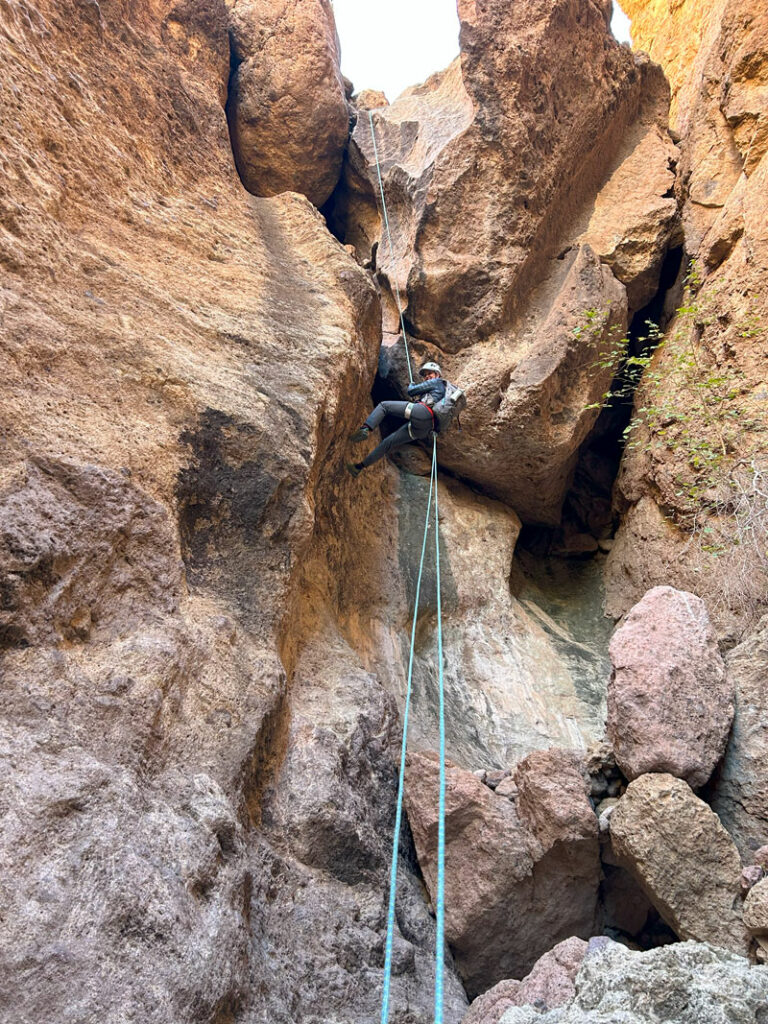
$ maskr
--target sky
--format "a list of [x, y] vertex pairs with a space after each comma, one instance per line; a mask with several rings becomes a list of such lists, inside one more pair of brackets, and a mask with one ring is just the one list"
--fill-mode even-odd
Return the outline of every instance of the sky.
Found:
[[[342, 50], [341, 71], [354, 82], [356, 92], [366, 88], [383, 90], [391, 102], [406, 88], [422, 82], [431, 74], [446, 67], [458, 53], [458, 20], [455, 0], [358, 0], [332, 0]], [[629, 22], [614, 3], [613, 32], [620, 41], [629, 41]]]

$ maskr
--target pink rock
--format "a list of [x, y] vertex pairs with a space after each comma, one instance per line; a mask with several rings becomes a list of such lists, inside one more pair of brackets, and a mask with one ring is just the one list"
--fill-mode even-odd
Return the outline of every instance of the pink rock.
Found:
[[621, 627], [615, 632], [609, 648], [614, 670], [608, 689], [607, 733], [615, 752], [617, 763], [630, 781], [648, 772], [667, 772], [697, 788], [706, 783], [723, 753], [734, 713], [734, 688], [726, 673], [704, 602], [695, 595], [666, 586], [653, 588], [631, 609]]
[[[520, 793], [516, 803], [493, 792], [470, 772], [448, 763], [446, 802], [446, 936], [470, 997], [479, 994], [500, 981], [526, 975], [538, 959], [560, 941], [575, 935], [590, 937], [596, 922], [600, 869], [596, 819], [589, 802], [579, 756], [572, 752], [555, 749], [531, 753], [518, 767], [514, 775]], [[409, 757], [406, 779], [406, 805], [419, 860], [429, 893], [434, 901], [436, 884], [437, 807], [438, 764], [434, 754], [414, 754]]]
[[557, 945], [537, 961], [530, 973], [522, 982], [511, 980], [502, 981], [474, 1001], [462, 1024], [497, 1024], [508, 1007], [535, 1004], [542, 1008], [550, 1009], [564, 1005], [572, 999], [575, 993], [575, 979], [587, 950], [587, 942], [574, 936]]
[[763, 869], [758, 865], [750, 865], [743, 869], [741, 875], [741, 887], [744, 894], [748, 893], [753, 886], [763, 878]]

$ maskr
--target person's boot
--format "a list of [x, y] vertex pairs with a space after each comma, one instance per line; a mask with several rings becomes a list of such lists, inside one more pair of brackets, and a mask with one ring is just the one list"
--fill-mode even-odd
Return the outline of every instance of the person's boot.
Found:
[[362, 462], [358, 463], [347, 463], [346, 467], [351, 476], [355, 478], [360, 475], [360, 474], [364, 468], [364, 466]]
[[369, 436], [371, 429], [365, 424], [352, 434], [348, 439], [353, 443], [358, 443], [366, 440]]

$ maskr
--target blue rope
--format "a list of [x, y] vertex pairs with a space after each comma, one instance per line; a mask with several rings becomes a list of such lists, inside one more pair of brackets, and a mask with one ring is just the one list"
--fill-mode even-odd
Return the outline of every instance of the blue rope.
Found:
[[[433, 454], [428, 501], [414, 605], [405, 702], [395, 823], [391, 862], [383, 988], [382, 993], [381, 1024], [388, 1024], [395, 920], [396, 916], [396, 891], [399, 841], [402, 821], [408, 722], [411, 701], [415, 643], [420, 596], [433, 496], [435, 501], [436, 517], [435, 522], [438, 529], [437, 510], [437, 477], [436, 436], [433, 436]], [[442, 993], [443, 987], [442, 966], [443, 958], [441, 954], [436, 964], [435, 1024], [442, 1024]], [[442, 869], [438, 866], [438, 948], [442, 949], [443, 890]], [[442, 694], [442, 642], [438, 568], [438, 629], [440, 660], [440, 685]], [[441, 770], [441, 807], [444, 807], [444, 766]], [[444, 750], [444, 729], [441, 727], [441, 750]], [[439, 560], [439, 545], [436, 545], [437, 555]], [[441, 826], [444, 818], [444, 810], [441, 816]], [[444, 850], [444, 826], [442, 845]], [[441, 698], [441, 721], [443, 716]], [[438, 858], [440, 865], [440, 852]]]
[[[439, 512], [437, 487], [435, 487], [435, 535], [438, 649], [439, 729], [439, 792], [436, 914], [435, 987], [434, 1024], [442, 1024], [443, 1018], [444, 923], [445, 909], [445, 796], [446, 784], [445, 761], [445, 713], [444, 690], [440, 560], [439, 537]], [[433, 439], [433, 474], [437, 479], [436, 435]]]
[[[376, 142], [372, 112], [369, 109], [368, 114], [380, 195], [384, 221], [387, 235], [391, 262], [394, 272], [395, 259], [389, 221], [385, 199], [381, 172]], [[410, 383], [414, 383], [403, 311], [399, 290], [394, 276], [390, 279], [394, 289], [404, 344]]]

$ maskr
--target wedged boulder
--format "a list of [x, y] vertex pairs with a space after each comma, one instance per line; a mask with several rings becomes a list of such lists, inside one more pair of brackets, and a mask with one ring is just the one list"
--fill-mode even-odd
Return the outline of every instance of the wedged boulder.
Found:
[[[371, 131], [367, 111], [361, 111], [351, 141], [342, 184], [334, 200], [332, 224], [365, 265], [377, 270], [383, 291], [385, 336], [398, 333], [394, 288], [403, 300], [416, 358], [437, 357], [449, 377], [468, 387], [469, 402], [460, 439], [445, 437], [440, 462], [513, 506], [523, 520], [557, 524], [579, 447], [589, 433], [615, 369], [628, 312], [623, 284], [630, 290], [632, 311], [654, 289], [665, 250], [679, 240], [676, 200], [670, 194], [674, 149], [666, 133], [667, 87], [656, 66], [615, 43], [598, 4], [573, 5], [562, 0], [541, 0], [521, 6], [497, 0], [487, 4], [461, 3], [461, 60], [373, 114], [395, 252], [382, 232]], [[408, 378], [397, 346], [384, 346], [381, 371], [393, 387], [401, 389]], [[610, 350], [616, 358], [599, 367], [598, 353]]]
[[617, 943], [609, 942], [593, 952], [591, 946], [576, 979], [576, 996], [568, 1006], [542, 1013], [535, 1007], [511, 1008], [502, 1015], [500, 1024], [647, 1024], [665, 1021], [676, 1024], [701, 1024], [712, 1021], [721, 1024], [761, 1024], [768, 995], [768, 968], [752, 967], [746, 959], [723, 950], [692, 942], [678, 943], [644, 952], [633, 951]]
[[611, 815], [610, 823], [612, 847], [619, 860], [636, 878], [661, 916], [680, 938], [707, 942], [746, 955], [749, 939], [740, 916], [740, 892], [741, 862], [736, 847], [712, 810], [694, 794], [684, 781], [663, 773], [645, 775], [632, 782]]
[[462, 1020], [462, 1024], [497, 1024], [506, 1009], [513, 1006], [535, 1005], [540, 1011], [568, 1004], [575, 994], [575, 979], [586, 954], [588, 946], [587, 941], [574, 937], [560, 943], [538, 960], [529, 975], [521, 981], [507, 980], [500, 982], [473, 1002], [468, 1013]]
[[667, 772], [687, 781], [693, 789], [706, 784], [724, 751], [733, 716], [733, 680], [727, 676], [704, 602], [695, 595], [669, 587], [655, 587], [630, 612], [609, 643], [613, 669], [608, 688], [607, 732], [618, 764], [629, 780], [649, 772]]
[[318, 208], [327, 200], [338, 181], [349, 130], [349, 118], [344, 81], [340, 71], [340, 49], [331, 2], [325, 0], [236, 0], [230, 5], [231, 36], [235, 62], [228, 105], [228, 115], [236, 164], [245, 188], [258, 196], [273, 196], [286, 191], [302, 192]]
[[[492, 791], [472, 774], [448, 762], [446, 804], [446, 937], [469, 995], [477, 995], [502, 980], [525, 976], [538, 958], [566, 937], [591, 935], [597, 920], [597, 891], [600, 874], [596, 819], [589, 803], [579, 759], [573, 752], [553, 749], [532, 754], [518, 765], [514, 778], [520, 790], [521, 807]], [[435, 898], [436, 870], [438, 765], [434, 754], [411, 754], [406, 774], [406, 807], [422, 872], [431, 897]]]
[[722, 766], [715, 781], [712, 806], [735, 842], [745, 863], [751, 861], [755, 852], [763, 846], [768, 838], [768, 686], [768, 618], [763, 617], [756, 632], [726, 656], [727, 671], [735, 689], [735, 715]]

